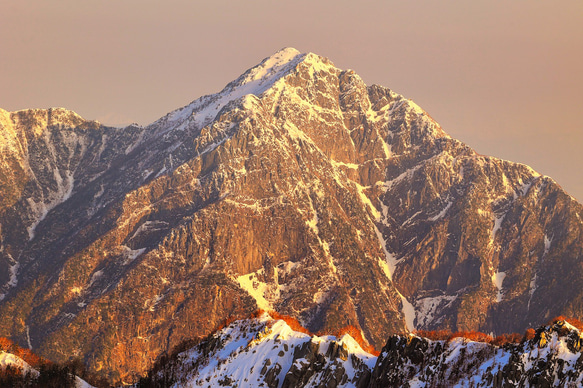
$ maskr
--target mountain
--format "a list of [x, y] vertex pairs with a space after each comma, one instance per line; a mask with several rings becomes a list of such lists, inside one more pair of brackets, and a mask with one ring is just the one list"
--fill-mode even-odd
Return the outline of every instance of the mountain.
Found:
[[348, 333], [340, 338], [312, 336], [292, 330], [283, 320], [275, 320], [266, 314], [257, 318], [237, 321], [208, 337], [199, 344], [168, 359], [138, 383], [135, 387], [162, 386], [176, 387], [191, 386], [219, 387], [223, 386], [260, 387], [452, 387], [488, 387], [519, 386], [554, 387], [581, 386], [583, 378], [583, 355], [581, 351], [581, 333], [577, 328], [562, 320], [557, 320], [552, 324], [533, 330], [529, 338], [517, 338], [509, 342], [497, 344], [472, 340], [459, 335], [450, 335], [449, 339], [433, 340], [411, 334], [402, 336], [396, 335], [389, 338], [380, 355], [375, 356], [362, 350], [357, 342]]
[[581, 318], [583, 289], [581, 206], [550, 178], [538, 174], [527, 166], [480, 155], [449, 135], [417, 104], [382, 86], [367, 86], [355, 72], [337, 69], [327, 58], [287, 48], [267, 58], [214, 95], [204, 96], [147, 126], [107, 127], [61, 108], [0, 113], [0, 332], [56, 362], [80, 356], [92, 370], [104, 374], [113, 382], [134, 382], [159, 358], [187, 338], [204, 337], [228, 317], [243, 317], [260, 308], [292, 316], [313, 332], [335, 332], [348, 324], [359, 328], [369, 342], [379, 350], [390, 335], [416, 329], [477, 330], [496, 333], [522, 331], [559, 315]]

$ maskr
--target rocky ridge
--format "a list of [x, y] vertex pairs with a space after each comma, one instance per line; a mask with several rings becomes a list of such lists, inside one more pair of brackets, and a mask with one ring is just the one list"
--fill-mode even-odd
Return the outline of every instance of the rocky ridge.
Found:
[[412, 334], [390, 337], [378, 357], [365, 353], [349, 335], [338, 338], [331, 336], [312, 336], [294, 331], [282, 320], [274, 320], [266, 314], [258, 318], [237, 321], [208, 337], [193, 348], [177, 354], [135, 386], [192, 386], [219, 387], [223, 386], [272, 387], [438, 387], [446, 386], [477, 387], [535, 386], [540, 387], [556, 387], [581, 386], [583, 377], [583, 356], [581, 350], [583, 338], [579, 330], [563, 320], [557, 320], [553, 324], [539, 327], [531, 337], [497, 346], [493, 344], [468, 340], [461, 336], [448, 340], [432, 340]]
[[581, 206], [554, 182], [526, 166], [476, 154], [470, 147], [448, 136], [430, 116], [411, 101], [382, 86], [368, 86], [352, 71], [339, 70], [328, 59], [284, 48], [226, 86], [222, 92], [199, 99], [145, 127], [109, 128], [63, 109], [0, 112], [0, 293], [0, 332], [56, 361], [79, 355], [93, 369], [107, 374], [111, 381], [133, 382], [162, 354], [187, 338], [206, 335], [228, 316], [244, 316], [261, 307], [298, 318], [310, 331], [333, 330], [349, 325], [360, 327], [368, 340], [380, 349], [389, 335], [414, 329], [478, 330], [497, 333], [523, 330], [560, 314], [582, 318], [581, 232]]
[[325, 386], [329, 387], [352, 386], [365, 376], [369, 376], [376, 359], [373, 355], [366, 353], [350, 335], [346, 334], [339, 338], [331, 336], [313, 336], [293, 330], [284, 320], [275, 320], [266, 313], [258, 317], [234, 322], [206, 339], [196, 346], [178, 354], [162, 365], [158, 365], [158, 370], [150, 374], [148, 379], [141, 380], [136, 386], [194, 386], [217, 387], [223, 386], [256, 387], [261, 386], [274, 387]]
[[414, 336], [403, 337], [395, 336], [389, 339], [376, 362], [368, 387], [402, 386], [430, 387], [443, 386], [502, 387], [510, 386], [553, 387], [571, 387], [581, 386], [583, 379], [583, 355], [581, 351], [581, 342], [583, 338], [579, 329], [562, 320], [558, 320], [550, 325], [539, 327], [530, 339], [526, 337], [519, 343], [509, 343], [499, 346], [486, 343], [470, 341], [462, 337], [457, 337], [450, 341], [432, 341], [425, 338]]

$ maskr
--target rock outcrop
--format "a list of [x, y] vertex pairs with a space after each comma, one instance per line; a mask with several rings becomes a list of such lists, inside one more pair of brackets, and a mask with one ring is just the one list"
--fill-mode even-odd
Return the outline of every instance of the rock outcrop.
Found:
[[582, 338], [580, 330], [561, 320], [549, 325], [540, 327], [536, 330], [534, 338], [524, 339], [519, 343], [508, 343], [501, 346], [471, 341], [461, 337], [448, 341], [433, 341], [417, 336], [402, 337], [396, 336], [389, 339], [377, 361], [369, 381], [370, 387], [407, 386], [429, 387], [444, 386], [500, 387], [515, 386], [562, 387], [581, 386], [583, 379], [583, 357], [580, 344]]

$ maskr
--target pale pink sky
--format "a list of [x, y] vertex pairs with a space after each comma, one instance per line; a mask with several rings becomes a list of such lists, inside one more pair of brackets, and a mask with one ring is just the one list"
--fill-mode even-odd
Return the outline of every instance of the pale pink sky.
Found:
[[528, 164], [540, 172], [552, 177], [576, 198], [583, 201], [583, 151], [583, 0], [547, 1], [519, 0], [398, 1], [386, 0], [341, 1], [301, 1], [85, 0], [0, 0], [0, 75], [0, 107], [7, 110], [60, 106], [74, 110], [86, 118], [114, 125], [136, 122], [144, 125], [205, 94], [216, 92], [245, 70], [282, 47], [291, 46], [303, 52], [311, 51], [330, 58], [338, 67], [354, 69], [369, 84], [382, 84], [412, 99], [431, 114], [453, 136], [464, 141], [481, 153]]

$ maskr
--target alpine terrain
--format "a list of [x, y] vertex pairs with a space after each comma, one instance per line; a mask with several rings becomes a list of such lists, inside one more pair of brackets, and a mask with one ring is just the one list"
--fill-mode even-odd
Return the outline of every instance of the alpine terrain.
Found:
[[[61, 108], [0, 112], [0, 334], [57, 363], [77, 357], [114, 383], [132, 383], [185, 339], [205, 337], [229, 317], [244, 317], [259, 309], [292, 316], [313, 333], [333, 333], [348, 325], [356, 327], [370, 344], [380, 351], [392, 334], [421, 330], [479, 331], [493, 333], [521, 332], [559, 315], [583, 319], [582, 206], [550, 178], [539, 174], [527, 166], [481, 155], [449, 135], [417, 104], [383, 86], [366, 86], [354, 71], [337, 69], [328, 59], [286, 47], [250, 69], [215, 95], [204, 96], [147, 126], [107, 127]], [[357, 351], [358, 365], [369, 365]]]
[[165, 386], [172, 387], [268, 387], [272, 388], [311, 387], [514, 387], [580, 387], [583, 381], [582, 331], [561, 319], [534, 330], [524, 338], [498, 342], [490, 337], [471, 340], [457, 333], [446, 339], [429, 339], [412, 334], [391, 336], [379, 355], [368, 354], [348, 333], [339, 337], [329, 336], [312, 336], [292, 330], [284, 320], [274, 320], [267, 314], [258, 318], [237, 321], [210, 336], [199, 344], [168, 359], [139, 381], [137, 387]]

